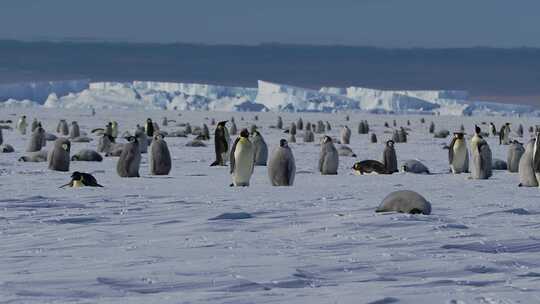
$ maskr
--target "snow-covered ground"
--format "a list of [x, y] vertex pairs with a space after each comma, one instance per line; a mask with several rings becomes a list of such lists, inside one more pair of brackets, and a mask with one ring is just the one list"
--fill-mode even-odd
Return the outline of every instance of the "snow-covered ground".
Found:
[[[352, 114], [348, 123], [343, 114], [282, 113], [285, 127], [302, 116], [304, 122], [329, 121], [333, 128], [328, 134], [338, 136], [341, 125], [347, 124], [353, 132], [350, 146], [359, 157], [340, 157], [339, 176], [321, 176], [317, 171], [319, 147], [316, 143], [303, 143], [300, 130], [297, 144], [291, 144], [297, 163], [297, 174], [294, 187], [271, 187], [265, 167], [256, 167], [251, 187], [231, 189], [228, 167], [208, 167], [214, 159], [213, 138], [205, 148], [184, 147], [189, 138], [166, 138], [173, 157], [173, 169], [169, 177], [148, 176], [147, 154], [143, 155], [141, 178], [119, 178], [115, 172], [116, 158], [107, 158], [101, 163], [71, 162], [71, 171], [91, 172], [105, 188], [57, 188], [69, 181], [69, 173], [49, 171], [45, 163], [22, 163], [16, 161], [24, 152], [29, 136], [21, 136], [18, 132], [3, 130], [4, 141], [15, 146], [16, 153], [0, 155], [0, 303], [540, 303], [540, 190], [536, 188], [518, 188], [518, 174], [498, 170], [490, 180], [468, 180], [466, 175], [448, 175], [447, 152], [441, 146], [450, 139], [435, 139], [428, 132], [429, 123], [434, 120], [437, 128], [455, 130], [463, 123], [470, 135], [474, 123], [494, 121], [499, 126], [506, 118], [426, 116], [426, 124], [420, 124], [420, 116], [403, 116]], [[0, 120], [16, 119], [23, 113], [41, 120], [48, 131], [53, 132], [59, 119], [77, 120], [85, 133], [112, 120], [118, 120], [121, 131], [131, 130], [149, 116], [160, 123], [163, 116], [198, 127], [212, 118], [227, 119], [234, 115], [239, 128], [257, 123], [271, 150], [288, 134], [268, 127], [276, 122], [276, 113], [248, 113], [153, 111], [116, 111], [98, 110], [94, 118], [87, 110], [34, 108], [30, 109], [1, 109]], [[391, 123], [395, 119], [399, 128], [411, 120], [409, 142], [396, 145], [399, 160], [418, 159], [427, 165], [434, 175], [403, 174], [355, 176], [349, 169], [356, 160], [381, 159], [383, 141], [391, 136], [391, 128], [384, 128], [384, 122]], [[388, 193], [405, 189], [416, 190], [432, 203], [432, 215], [376, 214], [375, 209]], [[369, 135], [358, 135], [356, 131], [360, 119], [367, 119], [380, 141], [376, 144], [369, 143]], [[506, 159], [506, 146], [499, 146], [497, 138], [489, 137], [494, 158]], [[527, 118], [508, 118], [516, 129], [518, 122], [525, 126], [525, 142], [529, 136], [527, 129], [539, 121]], [[247, 212], [252, 218], [209, 220], [222, 214]], [[72, 143], [72, 153], [98, 145], [96, 139], [90, 143]], [[182, 130], [173, 123], [166, 131]]]

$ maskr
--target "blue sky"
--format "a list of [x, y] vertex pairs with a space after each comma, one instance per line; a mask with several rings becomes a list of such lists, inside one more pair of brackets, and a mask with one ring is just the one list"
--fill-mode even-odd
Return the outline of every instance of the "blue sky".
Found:
[[0, 0], [0, 38], [17, 39], [52, 39], [81, 38], [141, 42], [190, 42], [216, 44], [255, 44], [269, 42], [308, 44], [328, 44], [361, 45], [388, 47], [465, 47], [472, 46], [517, 47], [521, 46], [540, 47], [540, 0], [534, 0], [302, 0], [122, 0]]

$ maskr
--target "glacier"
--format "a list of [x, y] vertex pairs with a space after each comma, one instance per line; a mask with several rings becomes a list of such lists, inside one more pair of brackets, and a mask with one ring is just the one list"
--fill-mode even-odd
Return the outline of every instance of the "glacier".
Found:
[[452, 90], [383, 90], [353, 86], [345, 88], [333, 87], [323, 87], [318, 90], [259, 80], [256, 88], [227, 86], [208, 84], [144, 81], [122, 82], [90, 82], [86, 80], [73, 80], [0, 85], [0, 103], [1, 108], [38, 107], [76, 109], [127, 109], [150, 110], [213, 111], [238, 112], [242, 111], [263, 112], [269, 111], [278, 112], [354, 112], [470, 116], [474, 115], [503, 116], [517, 116], [521, 115], [538, 116], [540, 112], [534, 107], [526, 105], [519, 105], [470, 100], [468, 91]]

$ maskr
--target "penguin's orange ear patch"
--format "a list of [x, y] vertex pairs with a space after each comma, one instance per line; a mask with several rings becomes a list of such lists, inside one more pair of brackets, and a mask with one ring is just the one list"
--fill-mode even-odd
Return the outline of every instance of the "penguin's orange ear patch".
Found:
[[62, 148], [67, 151], [68, 149], [68, 145], [66, 144], [62, 144]]

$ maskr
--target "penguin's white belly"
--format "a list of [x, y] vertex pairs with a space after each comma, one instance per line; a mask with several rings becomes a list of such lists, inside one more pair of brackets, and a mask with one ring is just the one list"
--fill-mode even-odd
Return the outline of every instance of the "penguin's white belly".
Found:
[[459, 172], [463, 170], [465, 170], [468, 168], [465, 168], [466, 164], [467, 156], [467, 150], [465, 145], [463, 144], [455, 144], [453, 148], [453, 160], [451, 166], [455, 174], [455, 170]]
[[243, 144], [245, 145], [238, 144], [234, 153], [235, 161], [233, 176], [233, 179], [235, 186], [248, 186], [252, 174], [254, 163], [254, 152], [253, 147], [249, 144]]

